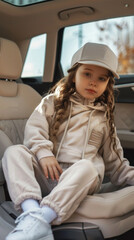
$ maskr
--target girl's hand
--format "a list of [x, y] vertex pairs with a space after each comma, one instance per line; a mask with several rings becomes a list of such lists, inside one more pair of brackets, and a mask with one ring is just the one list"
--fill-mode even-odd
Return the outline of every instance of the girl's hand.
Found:
[[56, 179], [58, 182], [59, 178], [60, 174], [61, 176], [62, 170], [62, 169], [59, 164], [55, 157], [51, 156], [52, 157], [47, 157], [40, 159], [39, 163], [43, 171], [46, 178], [48, 178], [50, 176], [52, 180]]

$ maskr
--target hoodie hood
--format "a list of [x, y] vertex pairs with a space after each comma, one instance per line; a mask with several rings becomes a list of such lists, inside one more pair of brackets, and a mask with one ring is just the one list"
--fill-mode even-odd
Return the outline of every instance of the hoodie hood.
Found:
[[89, 110], [89, 109], [96, 110], [100, 111], [105, 112], [107, 108], [106, 104], [102, 105], [101, 103], [97, 103], [96, 105], [94, 104], [95, 100], [90, 100], [83, 97], [78, 93], [76, 91], [70, 98], [70, 100], [71, 102], [77, 104], [75, 105], [80, 105], [82, 108], [86, 110], [86, 109]]

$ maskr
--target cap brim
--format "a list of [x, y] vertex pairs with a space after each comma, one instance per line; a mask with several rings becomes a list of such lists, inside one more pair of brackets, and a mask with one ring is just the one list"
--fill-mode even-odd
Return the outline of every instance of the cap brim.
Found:
[[95, 65], [98, 66], [103, 67], [111, 71], [115, 77], [119, 79], [120, 77], [117, 73], [113, 71], [110, 67], [105, 64], [101, 63], [103, 62], [91, 61], [78, 61], [78, 63], [85, 64]]

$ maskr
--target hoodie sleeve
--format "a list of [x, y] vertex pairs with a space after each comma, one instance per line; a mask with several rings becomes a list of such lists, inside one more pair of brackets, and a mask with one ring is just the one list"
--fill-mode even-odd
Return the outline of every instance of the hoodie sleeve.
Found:
[[24, 135], [24, 145], [28, 147], [33, 153], [37, 158], [39, 160], [44, 157], [53, 156], [54, 156], [52, 150], [53, 152], [53, 144], [49, 139], [49, 125], [52, 119], [54, 112], [54, 106], [53, 99], [53, 95], [48, 95], [47, 97], [43, 98], [40, 104], [39, 104], [31, 115], [26, 124]]
[[[123, 150], [120, 143], [119, 139], [116, 133], [116, 139], [117, 149], [118, 155], [115, 152], [111, 146], [110, 148], [110, 138], [107, 130], [104, 131], [107, 131], [107, 134], [105, 134], [105, 138], [103, 147], [102, 148], [102, 155], [105, 163], [105, 167], [106, 175], [110, 177], [111, 182], [115, 185], [125, 186], [126, 185], [134, 185], [134, 167], [129, 165], [129, 161], [123, 156]], [[118, 157], [119, 154], [120, 158]]]

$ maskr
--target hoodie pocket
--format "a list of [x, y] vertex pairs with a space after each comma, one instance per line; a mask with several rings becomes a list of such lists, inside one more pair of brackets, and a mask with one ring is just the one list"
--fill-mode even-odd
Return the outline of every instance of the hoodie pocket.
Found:
[[96, 147], [99, 149], [102, 143], [103, 135], [103, 133], [95, 130], [94, 129], [91, 133], [90, 138], [88, 142], [88, 144]]

